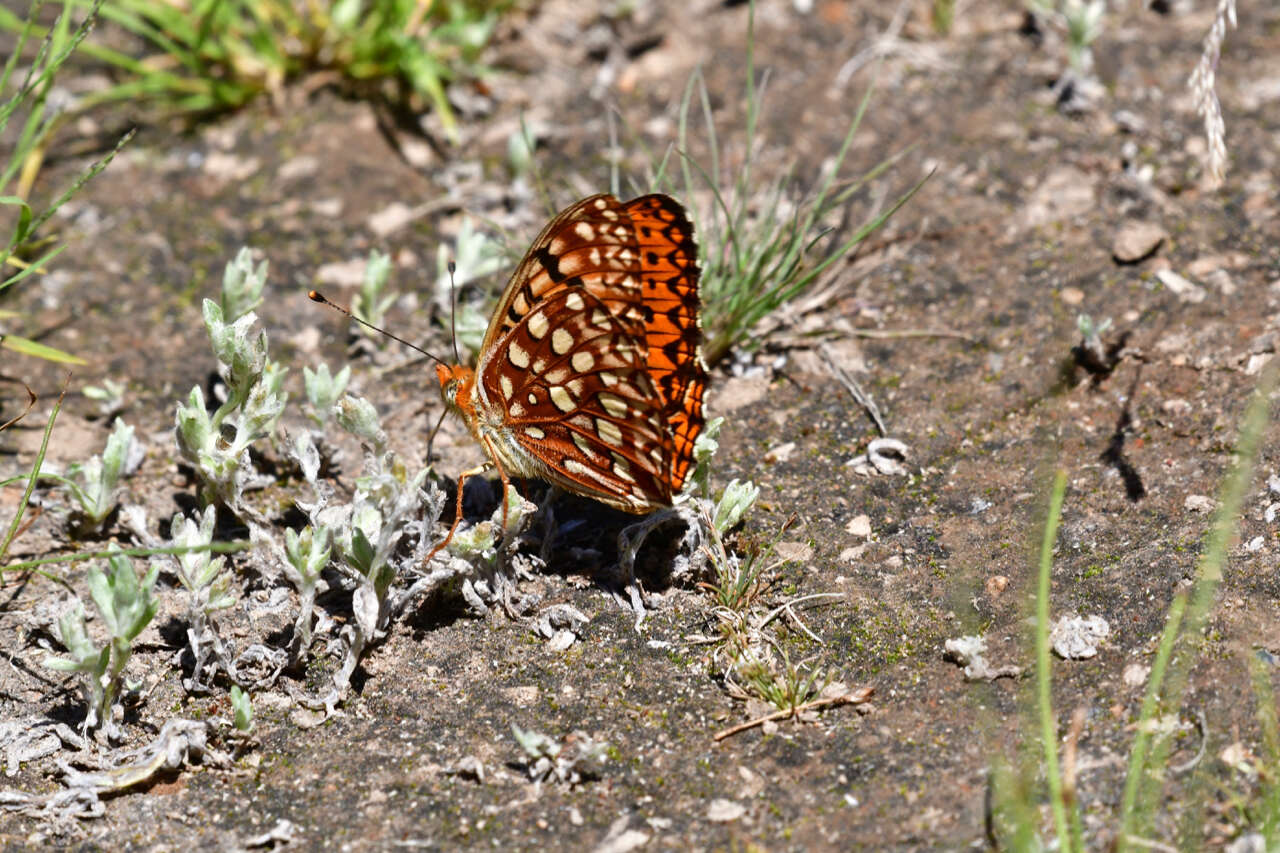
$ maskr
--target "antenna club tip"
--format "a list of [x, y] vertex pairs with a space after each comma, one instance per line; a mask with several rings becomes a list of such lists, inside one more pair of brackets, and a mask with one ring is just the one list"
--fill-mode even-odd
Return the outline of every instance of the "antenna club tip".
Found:
[[452, 275], [456, 273], [456, 262], [450, 260], [448, 264], [448, 272]]
[[308, 297], [313, 301], [319, 302], [323, 302], [327, 301], [323, 295], [316, 290], [313, 289], [308, 291]]

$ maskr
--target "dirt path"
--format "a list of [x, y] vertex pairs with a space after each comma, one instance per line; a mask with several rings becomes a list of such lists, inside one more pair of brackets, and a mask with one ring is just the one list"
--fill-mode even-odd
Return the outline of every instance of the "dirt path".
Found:
[[[786, 648], [847, 684], [875, 687], [873, 704], [713, 742], [712, 734], [757, 710], [729, 698], [699, 637], [712, 630], [704, 593], [674, 588], [642, 628], [591, 580], [608, 555], [577, 553], [521, 587], [589, 615], [581, 640], [562, 652], [498, 612], [480, 621], [454, 605], [424, 604], [363, 661], [342, 714], [315, 728], [300, 728], [296, 706], [279, 690], [255, 697], [260, 746], [232, 770], [190, 770], [108, 801], [104, 817], [67, 825], [5, 817], [0, 840], [16, 849], [46, 837], [133, 849], [233, 848], [287, 820], [299, 847], [373, 848], [633, 849], [643, 835], [650, 849], [965, 849], [984, 844], [984, 797], [992, 754], [1016, 758], [1026, 681], [973, 684], [941, 652], [947, 638], [984, 634], [993, 664], [1031, 665], [1024, 629], [1032, 561], [1055, 466], [1070, 482], [1054, 567], [1053, 615], [1104, 616], [1112, 632], [1094, 659], [1056, 662], [1054, 702], [1064, 734], [1071, 711], [1082, 709], [1078, 794], [1092, 846], [1110, 840], [1143, 683], [1170, 599], [1192, 573], [1231, 451], [1242, 409], [1280, 329], [1280, 223], [1275, 182], [1280, 15], [1265, 4], [1243, 4], [1219, 71], [1232, 165], [1222, 191], [1201, 190], [1202, 128], [1185, 87], [1211, 12], [1161, 15], [1134, 5], [1110, 15], [1094, 51], [1105, 90], [1095, 108], [1075, 117], [1056, 110], [1049, 86], [1061, 68], [1062, 48], [1024, 38], [1014, 3], [965, 6], [950, 37], [935, 39], [920, 7], [880, 69], [877, 92], [850, 154], [851, 174], [915, 146], [850, 202], [857, 223], [933, 169], [934, 177], [856, 259], [837, 270], [832, 298], [803, 315], [793, 311], [761, 352], [714, 371], [709, 411], [727, 418], [715, 479], [751, 478], [763, 491], [740, 541], [769, 540], [790, 517], [776, 597], [838, 593], [803, 616], [821, 646], [789, 627]], [[672, 138], [674, 109], [690, 71], [703, 62], [729, 157], [739, 156], [746, 5], [675, 3], [611, 17], [612, 4], [545, 3], [497, 47], [509, 67], [490, 83], [490, 106], [467, 120], [469, 140], [447, 161], [404, 134], [398, 154], [367, 107], [326, 97], [249, 111], [185, 137], [149, 130], [66, 211], [76, 242], [52, 274], [8, 301], [43, 329], [77, 316], [47, 340], [91, 359], [72, 388], [111, 377], [129, 383], [127, 418], [146, 440], [147, 457], [128, 492], [158, 520], [192, 504], [193, 487], [175, 465], [172, 406], [214, 369], [200, 321], [200, 299], [215, 294], [223, 266], [243, 243], [271, 262], [264, 323], [297, 394], [303, 365], [344, 360], [344, 323], [307, 303], [305, 289], [320, 280], [344, 295], [342, 264], [384, 248], [395, 259], [395, 328], [426, 339], [436, 247], [467, 211], [492, 218], [523, 245], [546, 215], [533, 188], [509, 180], [501, 160], [522, 115], [539, 132], [545, 179], [558, 203], [607, 187], [608, 104], [629, 136], [658, 151]], [[1201, 786], [1246, 793], [1219, 756], [1234, 742], [1259, 750], [1246, 658], [1280, 653], [1275, 535], [1266, 480], [1277, 462], [1271, 428], [1181, 717], [1204, 720], [1205, 755], [1194, 773], [1173, 781], [1154, 836], [1173, 842], [1183, 820], [1216, 844], [1241, 829], [1241, 814]], [[873, 71], [845, 65], [890, 24], [884, 4], [765, 2], [759, 11], [756, 60], [769, 76], [760, 173], [795, 164], [797, 181], [810, 182], [837, 147]], [[38, 666], [53, 635], [30, 629], [57, 601], [48, 584], [35, 580], [3, 591], [0, 719], [44, 713], [75, 723], [82, 712], [75, 690]], [[420, 460], [439, 404], [426, 366], [376, 373], [400, 354], [353, 359], [353, 389], [376, 402], [397, 451]], [[144, 634], [133, 670], [153, 690], [127, 728], [142, 743], [170, 717], [225, 713], [225, 697], [185, 699], [171, 656], [182, 641], [176, 602]], [[579, 729], [612, 745], [598, 779], [574, 787], [530, 784], [511, 734], [512, 723], [557, 737]], [[909, 450], [906, 476], [866, 475], [848, 463], [876, 432], [830, 365], [853, 375]], [[74, 393], [55, 433], [49, 459], [64, 465], [101, 448], [108, 429]], [[1072, 363], [1079, 314], [1114, 320], [1106, 342], [1127, 338], [1116, 370], [1094, 381]], [[1157, 224], [1165, 237], [1147, 259], [1122, 265], [1112, 257], [1116, 236], [1136, 222]], [[68, 546], [54, 513], [47, 513], [15, 546], [20, 558]], [[449, 476], [481, 458], [457, 423], [435, 445]], [[29, 466], [36, 428], [3, 435], [0, 477]], [[248, 603], [226, 618], [227, 631], [242, 639], [290, 623], [286, 612], [251, 623]], [[6, 787], [56, 790], [51, 763], [26, 762]], [[443, 196], [458, 198], [383, 233], [387, 213]], [[621, 520], [569, 499], [555, 510], [613, 531]], [[60, 373], [23, 362], [48, 411]], [[262, 607], [271, 591], [246, 567], [244, 601]], [[1177, 762], [1200, 749], [1195, 728], [1177, 742]], [[642, 159], [636, 141], [624, 148], [631, 168]], [[457, 771], [474, 757], [484, 777]]]

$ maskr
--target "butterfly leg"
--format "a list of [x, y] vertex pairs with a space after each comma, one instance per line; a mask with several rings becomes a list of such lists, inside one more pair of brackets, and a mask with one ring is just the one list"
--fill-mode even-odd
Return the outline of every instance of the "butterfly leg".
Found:
[[459, 476], [457, 486], [457, 495], [455, 513], [455, 518], [445, 538], [435, 546], [423, 561], [423, 565], [429, 563], [431, 559], [451, 542], [454, 535], [463, 518], [463, 493], [464, 483], [466, 479], [484, 472], [492, 465], [489, 461], [463, 472]]
[[[509, 504], [508, 493], [510, 486], [510, 479], [502, 465], [495, 461], [488, 463], [489, 467], [494, 467], [498, 471], [502, 485], [502, 507], [503, 511], [501, 532], [504, 538], [508, 527]], [[496, 460], [500, 458], [487, 437], [482, 439], [491, 459]]]

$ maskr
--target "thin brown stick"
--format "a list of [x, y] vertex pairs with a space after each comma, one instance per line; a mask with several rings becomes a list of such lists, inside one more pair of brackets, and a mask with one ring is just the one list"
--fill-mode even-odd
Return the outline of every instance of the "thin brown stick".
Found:
[[835, 707], [847, 704], [861, 704], [867, 702], [874, 691], [873, 687], [864, 687], [838, 696], [818, 698], [798, 705], [788, 710], [782, 710], [766, 716], [748, 721], [717, 732], [713, 737], [714, 741], [719, 742], [733, 735], [770, 722], [794, 717], [804, 711], [828, 707]]
[[0, 425], [0, 432], [14, 425], [24, 419], [34, 406], [38, 399], [37, 395], [26, 383], [19, 379], [12, 377], [0, 375], [0, 381], [12, 382], [23, 385], [29, 397], [29, 400], [25, 410], [20, 414], [6, 422]]
[[854, 329], [847, 333], [849, 336], [873, 339], [928, 338], [934, 337], [959, 339], [969, 343], [979, 343], [979, 338], [955, 330], [945, 329], [904, 329], [900, 330]]

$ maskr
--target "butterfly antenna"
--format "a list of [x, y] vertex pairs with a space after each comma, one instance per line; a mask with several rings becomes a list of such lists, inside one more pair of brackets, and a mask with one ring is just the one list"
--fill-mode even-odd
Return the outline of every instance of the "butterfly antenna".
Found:
[[316, 290], [309, 290], [308, 296], [311, 300], [325, 305], [345, 315], [351, 319], [370, 329], [394, 340], [418, 352], [437, 363], [448, 367], [447, 363], [418, 346], [398, 336], [376, 326], [355, 315], [349, 310], [335, 303]]
[[451, 260], [448, 264], [448, 271], [450, 276], [451, 292], [451, 315], [450, 319], [451, 329], [451, 335], [455, 359], [455, 363], [461, 364], [462, 363], [458, 350], [456, 327], [456, 306], [457, 298], [456, 287], [454, 277], [456, 270], [456, 263]]

